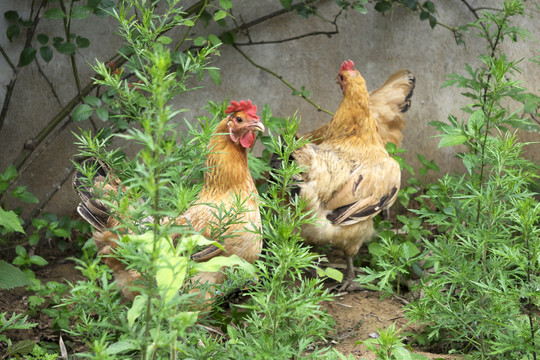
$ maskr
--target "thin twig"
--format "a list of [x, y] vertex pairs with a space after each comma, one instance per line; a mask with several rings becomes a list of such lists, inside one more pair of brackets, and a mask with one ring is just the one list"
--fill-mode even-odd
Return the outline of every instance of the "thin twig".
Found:
[[[277, 78], [282, 82], [288, 87], [294, 91], [299, 91], [294, 86], [287, 81], [280, 75], [256, 63], [247, 55], [235, 45], [233, 44], [233, 48], [237, 50], [245, 59], [255, 67], [264, 71]], [[315, 107], [318, 111], [322, 111], [332, 116], [335, 114], [323, 108], [308, 98], [301, 94], [298, 95], [304, 99]]]
[[[0, 132], [2, 128], [6, 118], [13, 91], [18, 78], [18, 72], [21, 66], [17, 65], [15, 66], [11, 61], [5, 52], [3, 48], [1, 48], [2, 54], [14, 72], [6, 90], [6, 94], [0, 114]], [[48, 0], [43, 0], [38, 7], [31, 27], [27, 30], [24, 48], [31, 47], [31, 43], [37, 26], [40, 18], [39, 16], [41, 8], [45, 6]], [[33, 6], [32, 9], [33, 12]]]

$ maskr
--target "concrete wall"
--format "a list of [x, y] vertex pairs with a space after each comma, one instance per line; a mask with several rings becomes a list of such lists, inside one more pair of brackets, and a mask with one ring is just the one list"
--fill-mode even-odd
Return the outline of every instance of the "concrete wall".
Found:
[[[402, 146], [408, 150], [407, 159], [414, 167], [418, 167], [417, 152], [437, 161], [443, 173], [463, 170], [452, 148], [437, 149], [438, 139], [432, 136], [437, 132], [427, 123], [434, 120], [445, 121], [448, 115], [464, 116], [459, 109], [469, 101], [454, 87], [441, 89], [446, 74], [454, 73], [465, 74], [464, 64], [478, 65], [478, 55], [485, 51], [486, 42], [472, 35], [465, 35], [466, 46], [456, 44], [451, 32], [441, 26], [431, 29], [427, 22], [399, 7], [388, 14], [383, 15], [370, 8], [366, 16], [352, 10], [338, 20], [339, 34], [329, 37], [322, 35], [282, 43], [246, 46], [242, 48], [255, 62], [278, 73], [297, 88], [304, 86], [312, 93], [311, 100], [334, 112], [342, 97], [335, 79], [342, 61], [352, 59], [372, 90], [382, 84], [388, 75], [401, 68], [409, 68], [417, 78], [412, 107], [406, 116], [407, 125]], [[20, 70], [5, 123], [0, 132], [0, 172], [16, 159], [26, 141], [34, 137], [77, 93], [68, 57], [55, 53], [53, 60], [48, 64], [39, 59], [41, 71], [35, 63]], [[301, 131], [306, 132], [331, 119], [300, 98], [291, 96], [291, 90], [273, 76], [252, 66], [233, 48], [224, 45], [220, 50], [221, 56], [213, 58], [213, 65], [221, 69], [223, 84], [217, 87], [207, 78], [201, 82], [204, 87], [177, 99], [176, 106], [193, 110], [181, 115], [187, 118], [195, 117], [208, 100], [250, 99], [261, 107], [267, 103], [276, 116], [289, 116], [297, 112], [302, 119]], [[30, 191], [42, 198], [65, 172], [76, 149], [72, 132], [90, 125], [85, 122], [67, 125], [43, 151], [36, 152], [35, 159], [24, 171], [18, 184], [28, 186]], [[91, 46], [78, 52], [76, 59], [84, 87], [92, 73], [90, 64], [110, 58], [121, 44], [121, 39], [114, 33], [116, 26], [112, 18], [92, 18], [75, 23], [73, 32], [90, 38]], [[521, 66], [524, 75], [516, 75], [530, 91], [539, 93], [540, 85], [540, 65], [528, 61], [538, 55], [540, 33], [537, 5], [529, 1], [527, 13], [534, 16], [518, 18], [516, 23], [531, 32], [531, 38], [525, 43], [505, 43], [502, 48], [513, 59], [525, 58]], [[249, 29], [251, 40], [256, 42], [282, 39], [315, 31], [333, 31], [333, 26], [315, 17], [306, 20], [292, 12], [264, 22]], [[439, 21], [449, 26], [457, 26], [474, 20], [474, 16], [460, 0], [436, 0]], [[233, 1], [236, 18], [248, 22], [282, 8], [278, 0], [242, 1]], [[54, 197], [45, 210], [65, 214], [73, 213], [77, 201], [69, 180]], [[22, 48], [24, 37], [10, 44], [5, 36], [6, 22], [3, 16], [0, 20], [0, 44], [15, 63]], [[4, 99], [6, 88], [14, 73], [4, 59], [0, 57], [0, 99]], [[63, 32], [58, 21], [42, 19], [37, 30], [52, 37]], [[0, 12], [16, 10], [25, 15], [26, 2], [5, 0], [0, 3]], [[319, 13], [330, 19], [339, 11], [334, 0], [320, 3]], [[528, 156], [536, 161], [540, 159], [539, 144], [528, 147]], [[500, 0], [470, 1], [472, 5], [500, 6]], [[538, 133], [522, 135], [524, 140], [540, 141]], [[213, 27], [199, 31], [220, 33], [223, 28]], [[248, 42], [247, 37], [238, 36], [238, 42]], [[47, 80], [56, 92], [56, 98]]]

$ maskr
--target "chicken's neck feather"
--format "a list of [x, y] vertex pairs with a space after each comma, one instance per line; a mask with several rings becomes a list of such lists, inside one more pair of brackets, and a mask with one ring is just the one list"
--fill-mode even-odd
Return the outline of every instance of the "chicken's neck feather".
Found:
[[344, 139], [361, 144], [373, 144], [382, 145], [378, 127], [375, 119], [372, 114], [369, 103], [369, 96], [364, 82], [359, 75], [349, 85], [344, 94], [342, 101], [337, 110], [331, 122], [326, 139], [326, 141], [332, 141]]
[[205, 164], [208, 170], [205, 174], [203, 192], [213, 192], [218, 191], [226, 194], [232, 191], [235, 193], [239, 190], [246, 192], [253, 192], [255, 188], [248, 166], [247, 155], [247, 150], [240, 145], [232, 142], [229, 135], [224, 133], [218, 127], [209, 144], [209, 153]]

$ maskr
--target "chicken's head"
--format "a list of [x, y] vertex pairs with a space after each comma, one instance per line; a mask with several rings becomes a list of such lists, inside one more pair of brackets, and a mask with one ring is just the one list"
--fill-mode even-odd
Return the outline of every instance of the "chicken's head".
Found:
[[360, 73], [355, 69], [354, 68], [354, 63], [352, 60], [348, 60], [343, 62], [339, 73], [337, 77], [337, 81], [340, 86], [342, 93], [345, 94], [346, 89], [351, 79], [356, 77], [360, 75]]
[[252, 104], [250, 100], [244, 101], [243, 100], [239, 102], [232, 101], [225, 111], [228, 116], [226, 119], [230, 137], [233, 142], [240, 145], [245, 148], [249, 148], [252, 147], [255, 141], [256, 137], [255, 131], [264, 131], [264, 125], [259, 120], [259, 118], [256, 114], [257, 106]]

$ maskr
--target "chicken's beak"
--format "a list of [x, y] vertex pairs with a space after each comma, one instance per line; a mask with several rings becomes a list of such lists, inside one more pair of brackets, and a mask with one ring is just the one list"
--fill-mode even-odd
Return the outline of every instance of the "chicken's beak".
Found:
[[265, 128], [263, 124], [260, 122], [253, 122], [250, 126], [251, 129], [254, 130], [258, 130], [262, 132], [264, 132]]

